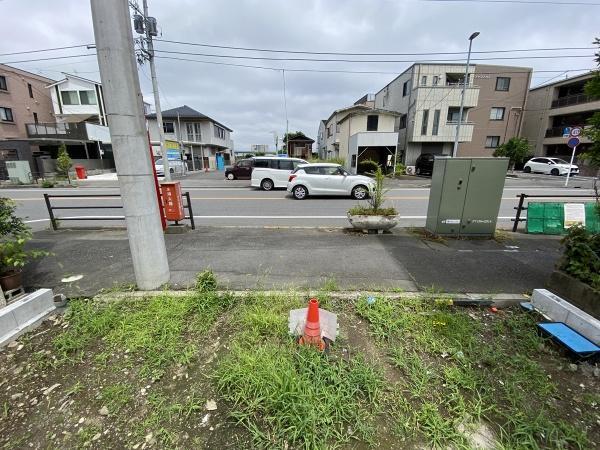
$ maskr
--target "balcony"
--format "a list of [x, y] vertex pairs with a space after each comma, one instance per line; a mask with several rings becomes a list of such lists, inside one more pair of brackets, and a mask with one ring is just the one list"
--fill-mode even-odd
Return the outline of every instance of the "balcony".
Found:
[[45, 141], [68, 141], [87, 142], [100, 141], [106, 143], [111, 143], [110, 136], [108, 127], [85, 122], [67, 123], [42, 123], [26, 124], [27, 134], [29, 138]]
[[565, 96], [552, 101], [551, 108], [558, 108], [576, 105], [578, 104], [587, 103], [599, 100], [598, 98], [584, 94], [577, 94]]

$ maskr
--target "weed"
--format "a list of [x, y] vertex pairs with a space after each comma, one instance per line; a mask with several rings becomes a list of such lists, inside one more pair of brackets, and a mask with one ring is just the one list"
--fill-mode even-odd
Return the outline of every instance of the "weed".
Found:
[[331, 292], [339, 290], [339, 287], [334, 277], [328, 277], [324, 282], [322, 287], [321, 290], [325, 292]]
[[217, 289], [217, 281], [215, 276], [212, 270], [208, 269], [204, 271], [197, 274], [196, 278], [195, 287], [196, 291], [200, 293], [213, 292]]
[[133, 400], [133, 387], [124, 383], [118, 383], [116, 384], [107, 386], [102, 389], [101, 394], [101, 398], [103, 402], [108, 408], [111, 413], [117, 413], [126, 405]]
[[77, 381], [68, 389], [67, 389], [65, 393], [67, 396], [71, 396], [76, 394], [80, 392], [83, 388], [83, 384], [79, 381]]

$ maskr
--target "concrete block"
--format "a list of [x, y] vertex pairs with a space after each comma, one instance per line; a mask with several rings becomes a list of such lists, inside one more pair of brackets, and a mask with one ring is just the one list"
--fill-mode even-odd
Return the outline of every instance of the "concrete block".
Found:
[[35, 326], [40, 321], [49, 314], [56, 309], [53, 300], [53, 293], [51, 289], [40, 289], [32, 293], [5, 307], [0, 309], [0, 347], [14, 339], [19, 335]]
[[563, 322], [597, 345], [600, 345], [600, 321], [589, 314], [549, 291], [545, 289], [534, 289], [531, 302], [536, 309], [551, 320], [557, 322]]

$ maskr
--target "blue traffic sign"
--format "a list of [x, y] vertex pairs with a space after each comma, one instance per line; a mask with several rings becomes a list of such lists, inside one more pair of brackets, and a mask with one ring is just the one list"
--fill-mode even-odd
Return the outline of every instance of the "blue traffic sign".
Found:
[[573, 137], [568, 140], [567, 144], [570, 148], [574, 148], [578, 146], [580, 143], [580, 139], [576, 137]]
[[563, 130], [563, 136], [564, 138], [568, 138], [571, 134], [571, 127], [565, 127]]

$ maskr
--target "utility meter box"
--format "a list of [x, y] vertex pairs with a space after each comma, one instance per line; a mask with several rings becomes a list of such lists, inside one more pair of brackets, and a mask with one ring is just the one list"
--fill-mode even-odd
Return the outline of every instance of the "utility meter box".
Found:
[[426, 229], [430, 232], [438, 235], [455, 236], [471, 236], [490, 237], [494, 235], [508, 167], [509, 158], [468, 158], [436, 157], [433, 170], [426, 225]]
[[32, 175], [29, 163], [28, 161], [8, 161], [4, 164], [6, 164], [9, 180], [14, 183], [18, 183], [27, 184], [32, 182]]

